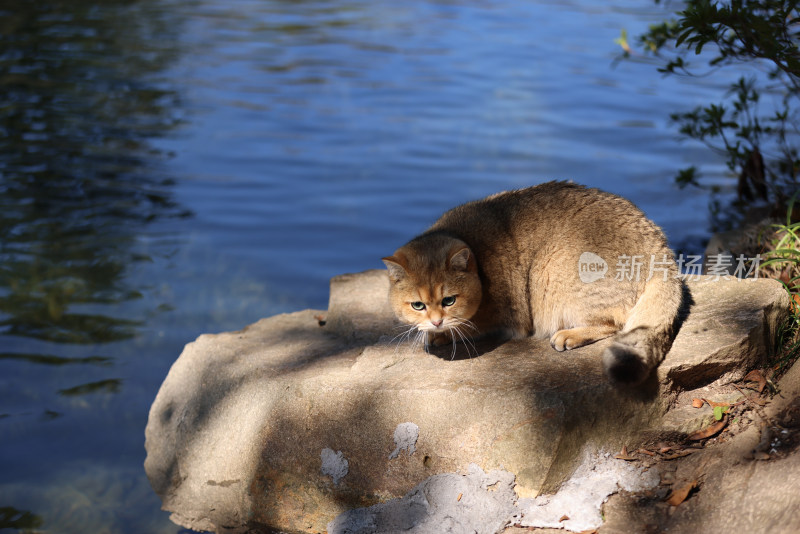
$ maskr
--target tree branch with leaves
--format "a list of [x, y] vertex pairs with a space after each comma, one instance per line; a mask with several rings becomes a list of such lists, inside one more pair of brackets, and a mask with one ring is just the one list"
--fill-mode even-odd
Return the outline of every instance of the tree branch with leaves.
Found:
[[[673, 19], [653, 26], [637, 39], [637, 45], [647, 53], [666, 61], [659, 71], [667, 75], [704, 76], [724, 68], [753, 69], [752, 75], [743, 75], [732, 85], [722, 101], [671, 115], [683, 136], [701, 141], [724, 158], [732, 177], [737, 177], [737, 204], [744, 205], [758, 199], [782, 206], [798, 187], [800, 131], [800, 115], [798, 111], [800, 92], [800, 1], [763, 0], [715, 2], [707, 0], [688, 0]], [[676, 178], [677, 184], [704, 187], [703, 179], [695, 166], [680, 170]], [[764, 93], [776, 96], [768, 111], [762, 113], [761, 98]], [[632, 53], [630, 46], [623, 43], [624, 56]], [[699, 66], [689, 59], [693, 56], [703, 61]]]

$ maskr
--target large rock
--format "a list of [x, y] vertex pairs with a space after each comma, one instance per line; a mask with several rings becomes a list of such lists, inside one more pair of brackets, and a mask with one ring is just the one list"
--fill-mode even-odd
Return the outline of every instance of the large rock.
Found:
[[333, 278], [325, 326], [318, 321], [319, 311], [305, 311], [262, 320], [238, 332], [202, 336], [187, 346], [168, 374], [151, 409], [146, 435], [148, 477], [175, 522], [190, 528], [231, 532], [275, 528], [290, 532], [324, 532], [328, 523], [349, 509], [374, 505], [405, 495], [423, 481], [448, 473], [509, 473], [515, 477], [515, 496], [530, 497], [557, 489], [578, 466], [587, 446], [614, 451], [639, 432], [675, 425], [665, 415], [673, 397], [682, 390], [737, 379], [767, 358], [771, 339], [789, 304], [784, 290], [776, 281], [701, 278], [687, 281], [686, 316], [670, 353], [653, 379], [635, 390], [616, 390], [607, 383], [600, 366], [600, 355], [609, 340], [565, 353], [555, 352], [545, 340], [525, 339], [498, 345], [487, 340], [474, 347], [443, 348], [434, 356], [403, 340], [387, 302], [388, 281], [383, 270]]

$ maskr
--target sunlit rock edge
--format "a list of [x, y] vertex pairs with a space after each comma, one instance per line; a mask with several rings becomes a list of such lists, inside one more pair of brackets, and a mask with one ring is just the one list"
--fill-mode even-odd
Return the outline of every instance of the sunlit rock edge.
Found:
[[[401, 527], [424, 533], [440, 513], [478, 532], [495, 532], [511, 520], [519, 522], [536, 497], [566, 488], [592, 465], [603, 466], [610, 453], [641, 434], [671, 430], [690, 432], [694, 421], [673, 417], [669, 406], [680, 391], [736, 380], [767, 359], [773, 333], [786, 313], [789, 299], [777, 281], [703, 277], [686, 280], [687, 294], [684, 319], [671, 351], [652, 379], [637, 389], [619, 390], [607, 384], [598, 359], [608, 340], [565, 353], [556, 353], [545, 340], [526, 339], [497, 344], [486, 341], [469, 350], [462, 345], [454, 356], [446, 346], [434, 356], [413, 345], [392, 340], [402, 332], [387, 306], [388, 281], [382, 270], [333, 278], [328, 312], [308, 310], [264, 319], [237, 332], [203, 336], [188, 344], [169, 372], [152, 406], [146, 431], [146, 470], [152, 485], [176, 523], [189, 528], [239, 533], [269, 527], [291, 532], [380, 532]], [[490, 522], [475, 523], [469, 514], [485, 506], [492, 510]], [[575, 511], [574, 529], [590, 528]], [[464, 483], [455, 500], [441, 499]], [[418, 523], [391, 526], [400, 516]], [[411, 506], [414, 513], [390, 514], [403, 506]], [[370, 511], [350, 511], [381, 504]], [[653, 475], [632, 475], [641, 481]]]

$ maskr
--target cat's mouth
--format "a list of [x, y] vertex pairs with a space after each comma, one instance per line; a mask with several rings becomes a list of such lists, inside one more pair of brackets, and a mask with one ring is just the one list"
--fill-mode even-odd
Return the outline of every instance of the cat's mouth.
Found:
[[454, 329], [458, 329], [460, 323], [456, 320], [444, 320], [441, 324], [437, 325], [430, 323], [430, 322], [417, 326], [418, 330], [426, 333], [433, 334], [451, 333]]
[[450, 326], [443, 324], [438, 326], [432, 325], [425, 325], [416, 327], [421, 331], [426, 332], [443, 332], [448, 331], [452, 328]]

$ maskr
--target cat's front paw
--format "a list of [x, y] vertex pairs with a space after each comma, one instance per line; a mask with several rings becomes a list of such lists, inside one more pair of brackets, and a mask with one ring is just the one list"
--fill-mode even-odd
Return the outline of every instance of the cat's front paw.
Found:
[[560, 330], [551, 336], [550, 341], [551, 346], [556, 350], [560, 352], [565, 350], [569, 350], [575, 347], [575, 340], [571, 339], [569, 330]]
[[553, 348], [558, 351], [571, 350], [585, 345], [590, 344], [614, 334], [617, 330], [617, 327], [610, 325], [592, 326], [578, 327], [570, 329], [558, 330], [550, 339], [550, 343]]
[[588, 338], [578, 329], [564, 329], [556, 332], [550, 339], [550, 343], [553, 348], [559, 352], [576, 348], [585, 345], [594, 341], [594, 339]]

